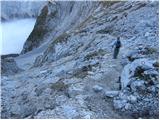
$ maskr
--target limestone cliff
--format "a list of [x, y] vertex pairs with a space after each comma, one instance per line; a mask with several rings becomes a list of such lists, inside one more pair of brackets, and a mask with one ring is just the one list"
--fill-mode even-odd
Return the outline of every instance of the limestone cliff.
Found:
[[27, 0], [23, 1], [15, 1], [13, 0], [7, 1], [4, 0], [0, 1], [1, 7], [1, 20], [4, 21], [15, 19], [22, 18], [36, 18], [39, 14], [41, 10], [41, 9], [45, 4], [47, 2], [43, 1], [40, 2], [36, 1], [31, 1]]
[[[14, 75], [2, 75], [2, 118], [59, 118], [82, 118], [89, 119], [102, 118], [106, 119], [119, 118], [123, 119], [128, 118], [158, 118], [159, 111], [158, 107], [159, 99], [158, 94], [159, 84], [158, 77], [159, 69], [158, 56], [159, 52], [158, 47], [158, 15], [158, 1], [103, 1], [94, 1], [49, 1], [43, 8], [37, 19], [35, 27], [23, 47], [22, 54], [14, 58], [19, 68], [25, 69], [23, 71]], [[113, 59], [113, 53], [112, 42], [119, 37], [120, 37], [122, 44], [118, 58], [119, 59]]]
[[[65, 32], [70, 30], [76, 27], [79, 27], [77, 26], [84, 23], [81, 22], [85, 22], [85, 20], [92, 16], [92, 15], [97, 8], [100, 7], [99, 3], [97, 2], [77, 2], [73, 1], [69, 2], [63, 1], [59, 1], [61, 2], [48, 2], [48, 3], [42, 10], [41, 14], [37, 20], [35, 28], [29, 37], [24, 46], [22, 53], [26, 53], [27, 51], [31, 51], [32, 49], [37, 47], [43, 42], [51, 41]], [[35, 33], [36, 31], [36, 35]]]

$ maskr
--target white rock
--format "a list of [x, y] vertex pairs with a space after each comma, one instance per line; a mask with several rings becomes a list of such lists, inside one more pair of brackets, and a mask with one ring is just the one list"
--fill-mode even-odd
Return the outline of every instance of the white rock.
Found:
[[96, 86], [93, 86], [93, 90], [96, 92], [100, 92], [104, 89], [100, 86], [98, 85], [94, 85]]
[[68, 93], [70, 97], [74, 97], [81, 94], [83, 91], [84, 86], [80, 84], [75, 84], [77, 85], [71, 85], [73, 86], [69, 87]]
[[133, 103], [137, 102], [137, 97], [133, 95], [130, 95], [129, 98], [130, 102]]
[[132, 91], [135, 91], [133, 92], [137, 91], [137, 88], [140, 88], [144, 90], [145, 88], [145, 84], [144, 86], [145, 82], [142, 80], [136, 80], [138, 81], [134, 81], [131, 83], [131, 87]]
[[135, 71], [137, 67], [142, 67], [144, 69], [148, 69], [153, 68], [153, 64], [155, 61], [144, 58], [140, 59], [138, 59], [129, 64], [126, 65], [123, 70], [121, 76], [121, 85], [122, 89], [126, 87], [130, 81], [132, 79], [130, 79], [134, 74]]
[[131, 106], [128, 102], [125, 106], [126, 111], [127, 110], [131, 108]]
[[78, 116], [78, 114], [75, 108], [71, 106], [65, 105], [67, 106], [63, 106], [63, 110], [62, 108], [64, 115], [68, 118], [73, 118], [77, 116]]
[[116, 109], [120, 109], [124, 107], [125, 107], [125, 106], [127, 102], [127, 100], [114, 100], [114, 108]]
[[108, 97], [114, 97], [118, 95], [119, 93], [119, 91], [105, 91], [105, 96]]
[[46, 73], [48, 71], [46, 70], [42, 70], [44, 71], [40, 71], [40, 74]]

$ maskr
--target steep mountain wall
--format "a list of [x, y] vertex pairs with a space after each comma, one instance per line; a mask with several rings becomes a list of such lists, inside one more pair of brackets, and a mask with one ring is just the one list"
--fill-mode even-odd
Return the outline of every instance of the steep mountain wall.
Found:
[[[89, 41], [91, 35], [92, 39], [98, 35], [102, 36], [108, 34], [114, 37], [120, 36], [122, 40], [124, 45], [128, 50], [134, 48], [131, 46], [140, 46], [143, 44], [145, 45], [142, 47], [148, 47], [152, 49], [155, 45], [157, 52], [158, 44], [157, 38], [158, 34], [158, 26], [157, 28], [158, 20], [158, 13], [157, 9], [156, 2], [144, 2], [146, 1], [140, 2], [113, 2], [109, 3], [101, 2], [66, 2], [62, 2], [52, 3], [48, 3], [48, 5], [43, 8], [43, 11], [37, 20], [35, 28], [29, 37], [24, 46], [22, 53], [24, 53], [33, 49], [40, 46], [44, 42], [49, 41], [48, 47], [42, 56], [40, 61], [44, 62], [48, 61], [53, 61], [65, 56], [71, 55], [70, 51], [73, 54], [74, 49], [78, 49], [71, 46], [75, 40], [74, 46], [76, 47], [80, 46], [77, 44], [87, 44], [83, 42]], [[123, 54], [126, 54], [127, 49]], [[46, 20], [40, 20], [44, 18]], [[68, 44], [62, 44], [66, 42]], [[38, 56], [38, 60], [41, 58]], [[57, 46], [59, 49], [56, 50]], [[38, 61], [36, 61], [37, 66]], [[84, 34], [86, 35], [79, 35]]]
[[[54, 2], [49, 2], [43, 7], [42, 11], [38, 17], [34, 29], [25, 44], [22, 52], [19, 56], [14, 58], [18, 67], [25, 70], [13, 75], [8, 74], [2, 77], [2, 118], [51, 118], [49, 119], [58, 118], [80, 118], [89, 119], [102, 118], [108, 119], [119, 118], [123, 119], [128, 118], [158, 118], [159, 110], [159, 96], [158, 91], [159, 87], [158, 72], [159, 68], [158, 57], [159, 53], [158, 18], [159, 14], [157, 1], [125, 1], [117, 2], [106, 1], [102, 2], [80, 1], [58, 1]], [[114, 49], [112, 47], [113, 41], [120, 37], [122, 45], [117, 59], [113, 59], [113, 53]], [[7, 74], [8, 65], [6, 70], [5, 68]]]
[[[25, 52], [30, 51], [34, 48], [38, 47], [42, 42], [46, 42], [49, 38], [46, 37], [51, 36], [50, 41], [54, 39], [65, 32], [72, 29], [87, 19], [92, 14], [93, 14], [95, 9], [99, 7], [99, 3], [97, 2], [84, 2], [78, 1], [80, 2], [71, 1], [65, 2], [67, 1], [61, 1], [59, 2], [48, 2], [48, 6], [47, 4], [42, 10], [41, 14], [38, 18], [34, 29], [25, 44], [22, 53], [27, 53]], [[36, 31], [36, 35], [35, 33]]]
[[24, 1], [14, 1], [10, 0], [12, 1], [1, 1], [1, 20], [3, 21], [21, 18], [36, 18], [39, 14], [42, 7], [44, 6], [45, 2], [46, 1], [26, 1], [28, 0]]

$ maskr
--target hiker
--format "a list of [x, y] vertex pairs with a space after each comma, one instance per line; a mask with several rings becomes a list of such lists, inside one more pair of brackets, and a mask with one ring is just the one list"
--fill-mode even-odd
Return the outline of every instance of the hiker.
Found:
[[117, 59], [117, 58], [121, 45], [120, 37], [117, 37], [117, 39], [112, 46], [112, 48], [115, 47], [114, 50], [113, 59]]

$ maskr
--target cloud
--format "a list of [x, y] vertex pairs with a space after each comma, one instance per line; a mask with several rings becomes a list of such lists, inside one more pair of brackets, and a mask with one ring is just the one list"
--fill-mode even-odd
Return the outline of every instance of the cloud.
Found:
[[1, 23], [0, 28], [0, 33], [2, 33], [0, 40], [0, 54], [7, 54], [16, 53], [20, 53], [23, 47], [24, 42], [26, 41], [29, 35], [32, 31], [34, 27], [35, 23], [36, 20], [34, 19], [23, 19], [19, 20], [16, 20], [8, 22], [5, 22]]

